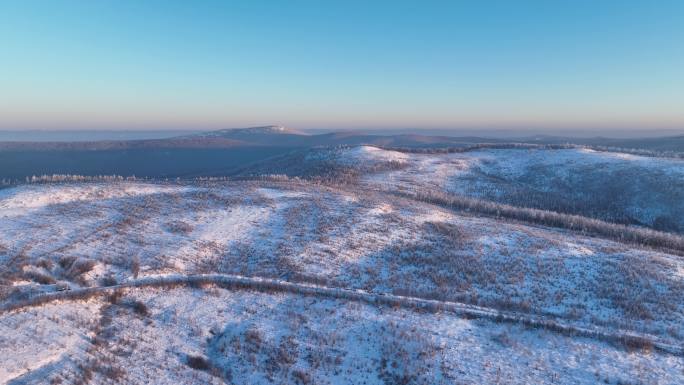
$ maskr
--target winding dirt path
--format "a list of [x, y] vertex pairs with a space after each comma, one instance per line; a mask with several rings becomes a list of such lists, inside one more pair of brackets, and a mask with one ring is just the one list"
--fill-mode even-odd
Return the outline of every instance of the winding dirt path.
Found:
[[368, 303], [372, 305], [381, 305], [433, 312], [448, 312], [464, 317], [485, 319], [496, 322], [516, 323], [535, 328], [541, 328], [563, 334], [595, 339], [621, 345], [630, 348], [653, 348], [662, 352], [677, 355], [684, 355], [684, 345], [663, 340], [651, 335], [599, 326], [578, 326], [559, 320], [513, 312], [502, 311], [490, 308], [455, 302], [442, 301], [380, 293], [375, 293], [359, 289], [353, 290], [290, 282], [276, 279], [217, 274], [204, 275], [168, 275], [152, 276], [128, 281], [112, 286], [85, 288], [37, 295], [28, 299], [0, 305], [0, 314], [57, 301], [66, 301], [81, 300], [110, 294], [119, 291], [150, 287], [191, 287], [214, 286], [234, 290], [253, 290], [263, 292], [278, 292], [324, 298], [338, 299]]

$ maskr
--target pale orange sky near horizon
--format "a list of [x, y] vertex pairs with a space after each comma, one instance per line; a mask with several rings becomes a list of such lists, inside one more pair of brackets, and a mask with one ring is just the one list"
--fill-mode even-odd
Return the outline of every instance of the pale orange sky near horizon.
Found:
[[7, 2], [0, 5], [0, 35], [8, 37], [0, 47], [0, 129], [212, 129], [278, 124], [304, 129], [459, 128], [608, 129], [684, 129], [684, 1], [664, 0], [657, 2], [622, 0], [555, 2], [539, 0], [476, 2], [454, 1], [304, 1], [290, 4], [266, 1], [257, 3], [163, 1], [61, 2], [41, 0], [29, 2]]

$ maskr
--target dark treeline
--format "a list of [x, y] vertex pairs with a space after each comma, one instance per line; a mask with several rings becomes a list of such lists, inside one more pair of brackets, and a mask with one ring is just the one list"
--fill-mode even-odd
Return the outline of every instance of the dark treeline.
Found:
[[383, 149], [407, 153], [424, 154], [438, 154], [461, 153], [469, 152], [484, 149], [552, 149], [556, 150], [561, 149], [573, 149], [583, 147], [570, 144], [540, 144], [518, 143], [479, 143], [470, 145], [453, 147], [392, 147], [376, 146]]
[[587, 235], [594, 235], [622, 242], [626, 242], [658, 249], [668, 252], [674, 252], [679, 255], [684, 255], [684, 237], [677, 235], [644, 228], [632, 227], [624, 225], [611, 223], [578, 215], [565, 214], [551, 211], [529, 208], [518, 207], [472, 198], [434, 191], [417, 191], [413, 193], [397, 193], [405, 196], [429, 203], [450, 208], [489, 215], [499, 218], [513, 219], [548, 226], [567, 229], [580, 232]]
[[661, 151], [642, 149], [615, 147], [592, 145], [581, 145], [569, 143], [563, 144], [545, 144], [523, 143], [478, 143], [478, 144], [456, 147], [389, 147], [377, 146], [380, 148], [407, 153], [424, 154], [439, 154], [462, 153], [486, 149], [526, 149], [549, 150], [578, 149], [585, 149], [603, 152], [612, 152], [623, 153], [640, 156], [684, 159], [684, 153], [673, 151]]

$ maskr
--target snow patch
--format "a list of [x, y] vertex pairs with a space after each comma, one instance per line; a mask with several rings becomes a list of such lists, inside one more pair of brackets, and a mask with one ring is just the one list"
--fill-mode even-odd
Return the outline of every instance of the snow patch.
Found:
[[397, 151], [386, 150], [371, 146], [363, 145], [365, 146], [358, 146], [347, 150], [342, 153], [338, 160], [341, 164], [348, 165], [358, 165], [373, 164], [381, 162], [398, 162], [403, 163], [408, 159], [408, 155]]

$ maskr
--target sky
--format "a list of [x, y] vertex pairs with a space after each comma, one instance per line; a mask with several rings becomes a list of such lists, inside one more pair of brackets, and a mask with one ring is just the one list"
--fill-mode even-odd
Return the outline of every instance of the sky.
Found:
[[279, 124], [299, 128], [523, 128], [596, 127], [653, 129], [684, 128], [684, 0], [632, 0], [370, 1], [262, 1], [48, 0], [0, 0], [0, 129], [207, 129]]

